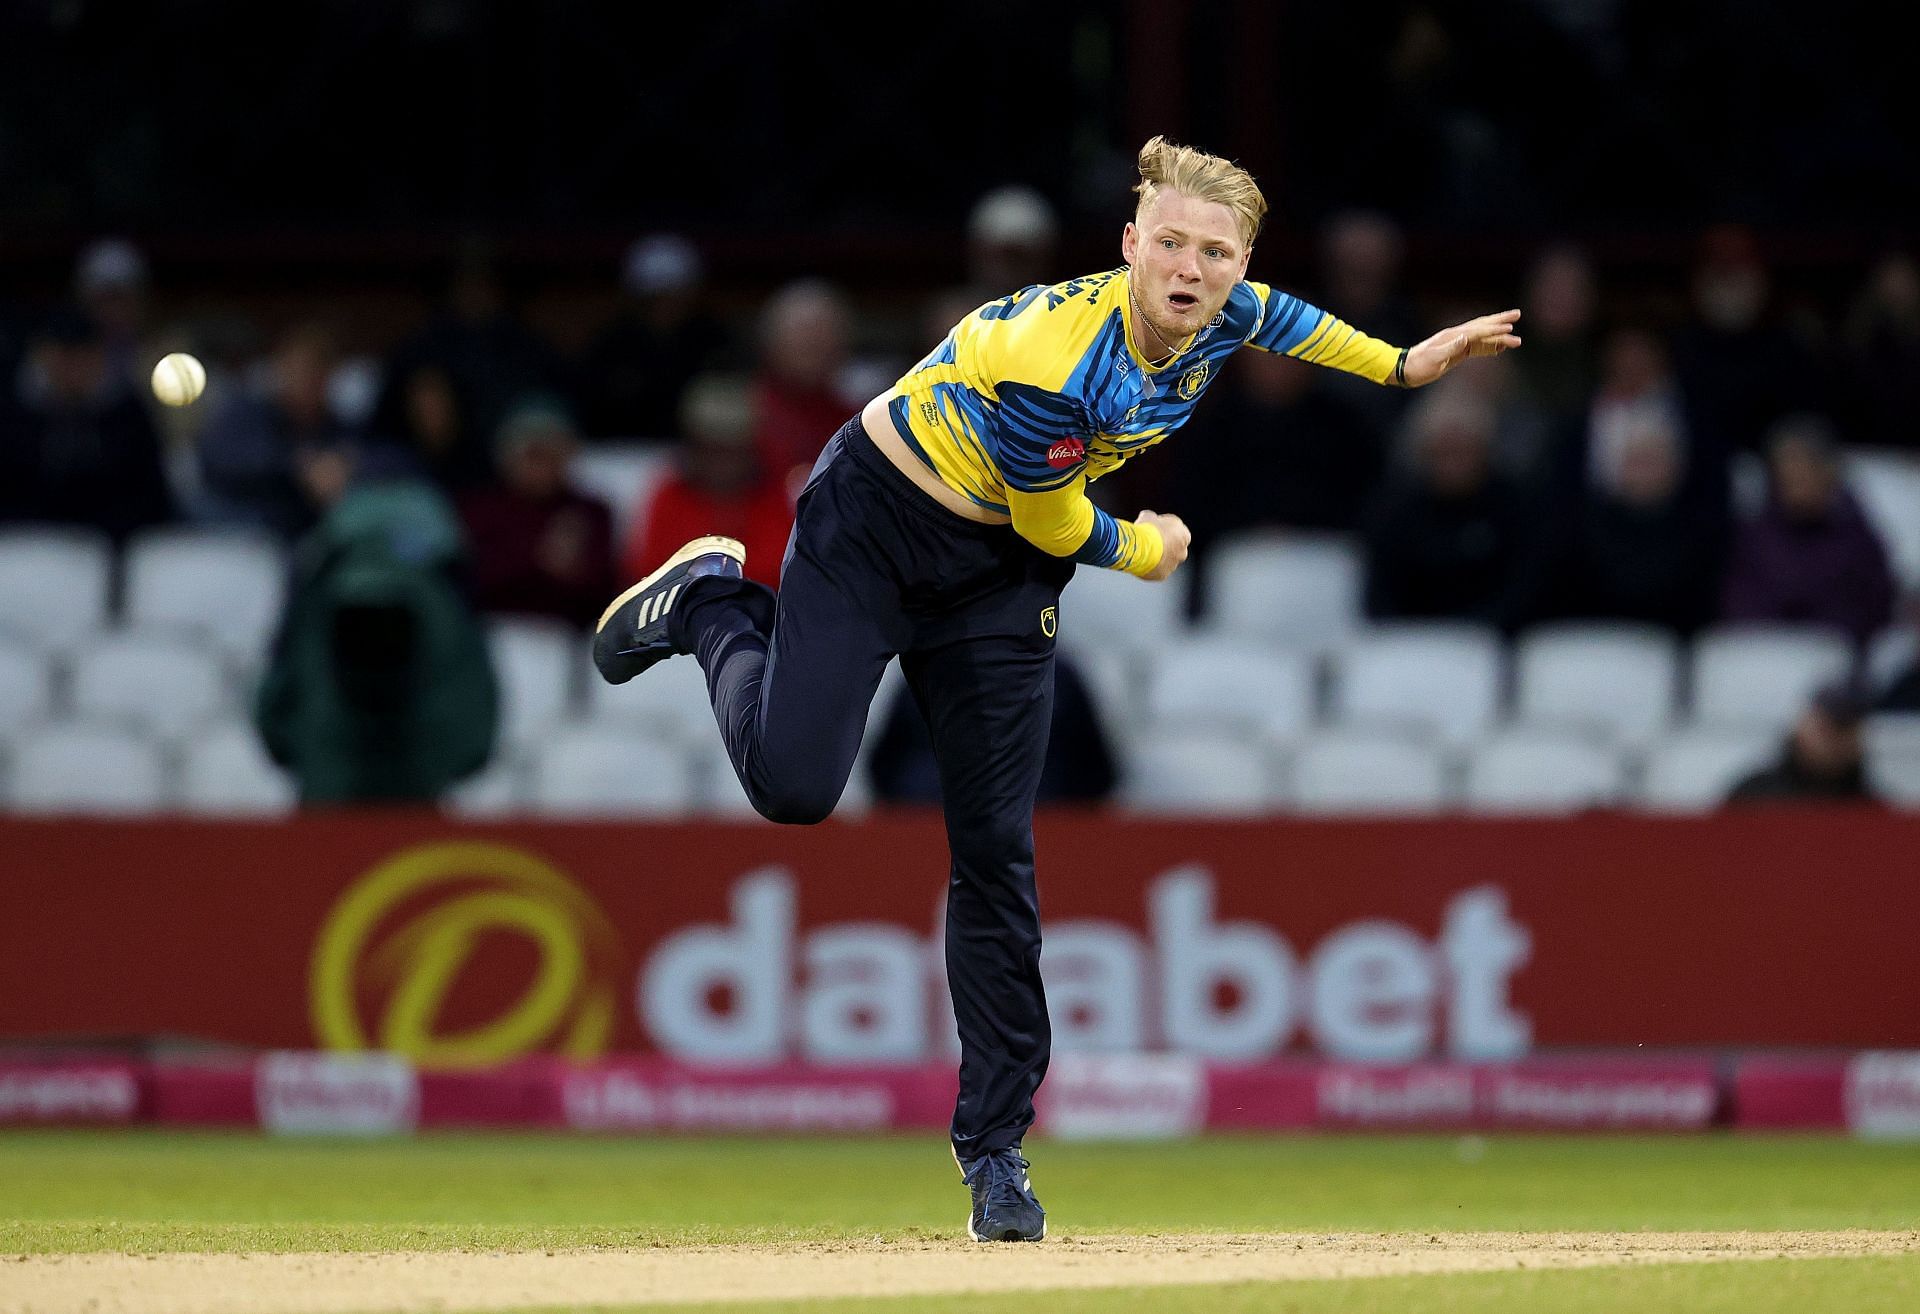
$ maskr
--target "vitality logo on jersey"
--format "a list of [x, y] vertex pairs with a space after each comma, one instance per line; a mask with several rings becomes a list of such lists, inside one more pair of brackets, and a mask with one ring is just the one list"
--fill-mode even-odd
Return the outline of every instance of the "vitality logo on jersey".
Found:
[[1070, 437], [1053, 443], [1048, 449], [1047, 460], [1050, 467], [1056, 469], [1065, 469], [1080, 462], [1085, 456], [1085, 443], [1077, 437]]

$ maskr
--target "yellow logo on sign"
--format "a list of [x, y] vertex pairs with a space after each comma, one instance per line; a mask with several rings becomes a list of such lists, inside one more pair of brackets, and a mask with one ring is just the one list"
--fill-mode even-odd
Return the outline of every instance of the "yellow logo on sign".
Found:
[[[401, 851], [361, 877], [330, 911], [316, 939], [310, 970], [310, 1015], [318, 1042], [332, 1050], [380, 1049], [405, 1055], [424, 1066], [479, 1066], [542, 1050], [585, 1059], [604, 1053], [612, 1024], [618, 938], [599, 907], [561, 872], [529, 853], [493, 843], [435, 842]], [[531, 942], [538, 957], [530, 983], [489, 1021], [450, 1034], [441, 1031], [446, 998], [487, 940], [505, 935]], [[363, 1026], [361, 1001], [363, 988], [382, 1001], [377, 1026]]]

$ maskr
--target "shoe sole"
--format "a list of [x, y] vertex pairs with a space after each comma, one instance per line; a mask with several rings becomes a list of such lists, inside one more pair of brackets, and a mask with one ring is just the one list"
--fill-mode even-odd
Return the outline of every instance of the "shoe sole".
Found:
[[975, 1230], [970, 1216], [966, 1228], [971, 1241], [982, 1243], [988, 1243], [1008, 1241], [1025, 1242], [1038, 1242], [1044, 1240], [1046, 1233], [1044, 1218], [1038, 1236], [1028, 1237], [1018, 1236], [987, 1238], [980, 1236]]
[[672, 555], [657, 569], [623, 592], [606, 608], [595, 627], [596, 636], [604, 628], [618, 610], [633, 598], [653, 585], [674, 569], [699, 556], [716, 553], [728, 556], [744, 568], [745, 546], [739, 541], [725, 536], [707, 536], [692, 540]]

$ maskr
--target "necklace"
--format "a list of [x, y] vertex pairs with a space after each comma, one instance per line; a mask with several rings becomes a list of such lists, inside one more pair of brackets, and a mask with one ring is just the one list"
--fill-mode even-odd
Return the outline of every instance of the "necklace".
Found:
[[1140, 321], [1157, 340], [1164, 352], [1168, 353], [1166, 360], [1156, 360], [1149, 362], [1157, 367], [1171, 361], [1178, 353], [1178, 349], [1167, 343], [1141, 310], [1131, 278], [1128, 279], [1128, 288], [1131, 307]]

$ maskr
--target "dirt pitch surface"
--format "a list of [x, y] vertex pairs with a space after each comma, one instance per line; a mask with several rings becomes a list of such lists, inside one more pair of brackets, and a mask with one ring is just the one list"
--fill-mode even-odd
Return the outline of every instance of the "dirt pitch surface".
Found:
[[354, 1311], [505, 1310], [557, 1305], [636, 1304], [957, 1293], [1336, 1278], [1641, 1264], [1920, 1253], [1920, 1232], [1839, 1232], [1132, 1235], [1066, 1237], [1035, 1245], [885, 1240], [579, 1251], [284, 1254], [74, 1254], [0, 1257], [0, 1314], [347, 1314]]

